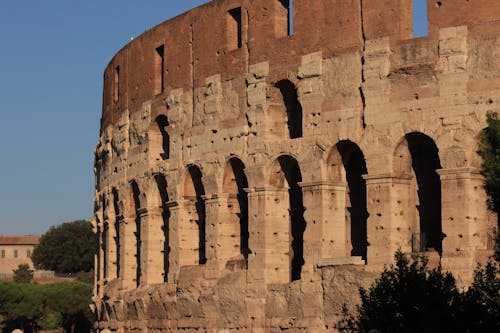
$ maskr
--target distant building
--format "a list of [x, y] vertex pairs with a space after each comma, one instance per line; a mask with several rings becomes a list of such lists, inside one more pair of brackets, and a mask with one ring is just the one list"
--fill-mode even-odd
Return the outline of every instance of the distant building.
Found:
[[[40, 236], [0, 236], [0, 279], [10, 279], [13, 275], [13, 270], [18, 268], [19, 264], [28, 264], [32, 269], [34, 266], [31, 257], [35, 245], [39, 244]], [[48, 271], [43, 271], [35, 270], [35, 278], [41, 278], [52, 277], [55, 273]]]

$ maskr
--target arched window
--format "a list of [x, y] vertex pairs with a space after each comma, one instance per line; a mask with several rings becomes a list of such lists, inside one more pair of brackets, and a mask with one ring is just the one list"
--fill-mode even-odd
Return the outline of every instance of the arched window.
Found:
[[170, 225], [169, 221], [170, 217], [170, 212], [166, 204], [169, 200], [167, 189], [167, 182], [165, 176], [161, 174], [157, 174], [154, 178], [157, 186], [160, 202], [158, 203], [161, 208], [162, 214], [162, 222], [163, 220], [162, 230], [164, 235], [163, 254], [163, 270], [164, 282], [168, 282], [168, 277], [170, 262]]
[[116, 277], [120, 277], [120, 250], [121, 252], [120, 245], [120, 219], [122, 218], [122, 214], [121, 211], [120, 213], [118, 192], [117, 192], [116, 188], [112, 188], [112, 195], [113, 205], [115, 216], [115, 221], [114, 225], [115, 231], [115, 238], [116, 256], [115, 261], [116, 259]]
[[271, 181], [272, 185], [278, 187], [288, 187], [288, 195], [289, 201], [285, 208], [289, 213], [291, 236], [289, 240], [290, 248], [288, 253], [290, 264], [290, 281], [298, 280], [301, 278], [302, 268], [305, 262], [303, 253], [304, 251], [304, 233], [306, 226], [306, 222], [304, 218], [304, 210], [302, 190], [299, 184], [302, 180], [301, 172], [297, 161], [292, 156], [284, 155], [279, 157], [275, 163]]
[[135, 232], [134, 232], [136, 244], [136, 251], [135, 255], [136, 259], [136, 285], [139, 286], [141, 281], [140, 282], [141, 276], [141, 247], [142, 243], [141, 238], [141, 219], [139, 213], [139, 209], [141, 208], [140, 197], [140, 191], [137, 183], [134, 179], [130, 182], [132, 194], [133, 204], [135, 215]]
[[[363, 153], [356, 144], [348, 140], [338, 142], [329, 158], [330, 170], [333, 175], [333, 180], [346, 182], [346, 226], [349, 247], [348, 252], [352, 256], [360, 256], [363, 260], [367, 261], [367, 221], [368, 215], [366, 197], [366, 183], [362, 176], [367, 173], [366, 165]], [[342, 166], [344, 170], [339, 170]]]
[[184, 196], [188, 217], [190, 215], [189, 226], [182, 226], [188, 230], [197, 229], [197, 234], [192, 235], [189, 246], [193, 249], [198, 249], [198, 256], [197, 260], [199, 264], [205, 264], [207, 260], [206, 255], [206, 220], [205, 203], [203, 197], [205, 194], [204, 187], [202, 181], [202, 175], [201, 170], [196, 166], [192, 165], [188, 167], [188, 174], [186, 178], [184, 189]]
[[[230, 223], [229, 228], [234, 228], [231, 233], [240, 237], [235, 237], [235, 241], [240, 243], [234, 243], [234, 248], [239, 250], [245, 261], [247, 263], [250, 251], [249, 246], [248, 210], [248, 199], [247, 194], [244, 189], [248, 187], [247, 178], [244, 171], [245, 167], [242, 161], [237, 158], [232, 158], [227, 162], [224, 177], [224, 192], [228, 194], [228, 208], [230, 212]], [[232, 253], [230, 257], [235, 257], [238, 253]]]
[[394, 158], [394, 172], [397, 174], [407, 175], [412, 178], [411, 188], [410, 189], [409, 208], [414, 210], [415, 214], [410, 214], [413, 218], [415, 222], [412, 226], [412, 245], [413, 251], [429, 251], [434, 250], [441, 254], [442, 252], [442, 241], [443, 237], [441, 219], [441, 185], [439, 176], [435, 170], [441, 169], [440, 161], [436, 144], [430, 137], [421, 133], [414, 132], [406, 135], [405, 138], [396, 151]]
[[167, 131], [167, 127], [169, 126], [168, 118], [163, 115], [161, 115], [156, 118], [156, 122], [158, 126], [160, 132], [162, 136], [162, 152], [160, 153], [160, 157], [164, 160], [169, 159], [170, 155], [170, 137]]
[[277, 82], [275, 86], [279, 89], [281, 94], [286, 113], [286, 121], [288, 129], [289, 136], [291, 139], [298, 138], [302, 137], [302, 107], [298, 99], [297, 90], [295, 86], [291, 81], [287, 80], [282, 80]]

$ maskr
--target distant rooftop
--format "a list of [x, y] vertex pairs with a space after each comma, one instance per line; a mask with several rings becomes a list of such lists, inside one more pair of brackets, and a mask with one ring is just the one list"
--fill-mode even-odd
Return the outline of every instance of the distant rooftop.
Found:
[[39, 244], [40, 236], [0, 236], [0, 245], [35, 245]]

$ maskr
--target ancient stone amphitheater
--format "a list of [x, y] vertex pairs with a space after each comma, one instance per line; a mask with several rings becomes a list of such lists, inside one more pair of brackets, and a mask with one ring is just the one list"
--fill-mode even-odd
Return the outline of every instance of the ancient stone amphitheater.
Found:
[[275, 0], [215, 0], [146, 31], [118, 52], [105, 70], [100, 140], [95, 152], [96, 189], [94, 226], [102, 244], [96, 262], [95, 310], [98, 320], [96, 328], [122, 332], [279, 332], [322, 332], [333, 329], [343, 303], [356, 304], [358, 286], [367, 286], [386, 264], [390, 263], [396, 250], [427, 253], [431, 262], [453, 272], [462, 286], [470, 282], [475, 264], [490, 255], [498, 220], [487, 211], [479, 168], [478, 141], [488, 111], [500, 111], [500, 2], [496, 0], [428, 0], [428, 37], [412, 38], [412, 0], [294, 0]]

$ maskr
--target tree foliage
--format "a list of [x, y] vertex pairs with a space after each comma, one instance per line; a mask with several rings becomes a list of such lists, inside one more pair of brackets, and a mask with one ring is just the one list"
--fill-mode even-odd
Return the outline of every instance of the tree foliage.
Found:
[[484, 186], [488, 196], [488, 204], [491, 210], [497, 213], [500, 211], [500, 121], [496, 113], [490, 113], [487, 114], [487, 122], [488, 126], [482, 133], [481, 138], [480, 153], [483, 159], [483, 163], [481, 169], [482, 174], [485, 178]]
[[21, 283], [31, 283], [33, 279], [34, 275], [34, 270], [32, 270], [28, 264], [24, 263], [25, 264], [20, 264], [17, 269], [13, 270], [13, 278], [14, 282]]
[[66, 331], [77, 332], [88, 332], [91, 325], [92, 316], [89, 307], [91, 301], [92, 289], [92, 285], [90, 284], [75, 282], [68, 282], [42, 285], [5, 282], [0, 282], [0, 315], [3, 319], [3, 323], [9, 332], [12, 328], [21, 328], [25, 331], [35, 331], [39, 328], [46, 329], [52, 329], [60, 327], [64, 327]]
[[93, 268], [94, 260], [94, 255], [97, 250], [97, 237], [93, 232], [90, 222], [82, 220], [70, 222], [59, 225], [53, 226], [41, 237], [40, 242], [35, 248], [32, 255], [32, 260], [36, 268], [40, 269], [51, 270], [62, 273], [74, 273], [82, 271], [88, 272]]
[[477, 268], [475, 273], [474, 282], [467, 291], [461, 292], [457, 289], [454, 277], [449, 273], [443, 273], [440, 269], [428, 270], [426, 266], [428, 261], [422, 256], [413, 257], [411, 262], [405, 254], [397, 252], [395, 256], [396, 263], [385, 269], [381, 275], [368, 290], [360, 288], [361, 304], [356, 315], [349, 314], [344, 308], [344, 316], [338, 324], [338, 329], [342, 332], [367, 332], [373, 328], [385, 333], [398, 332], [488, 332], [500, 331], [500, 297], [498, 293], [500, 285], [500, 268], [497, 262], [490, 260], [486, 266]]

